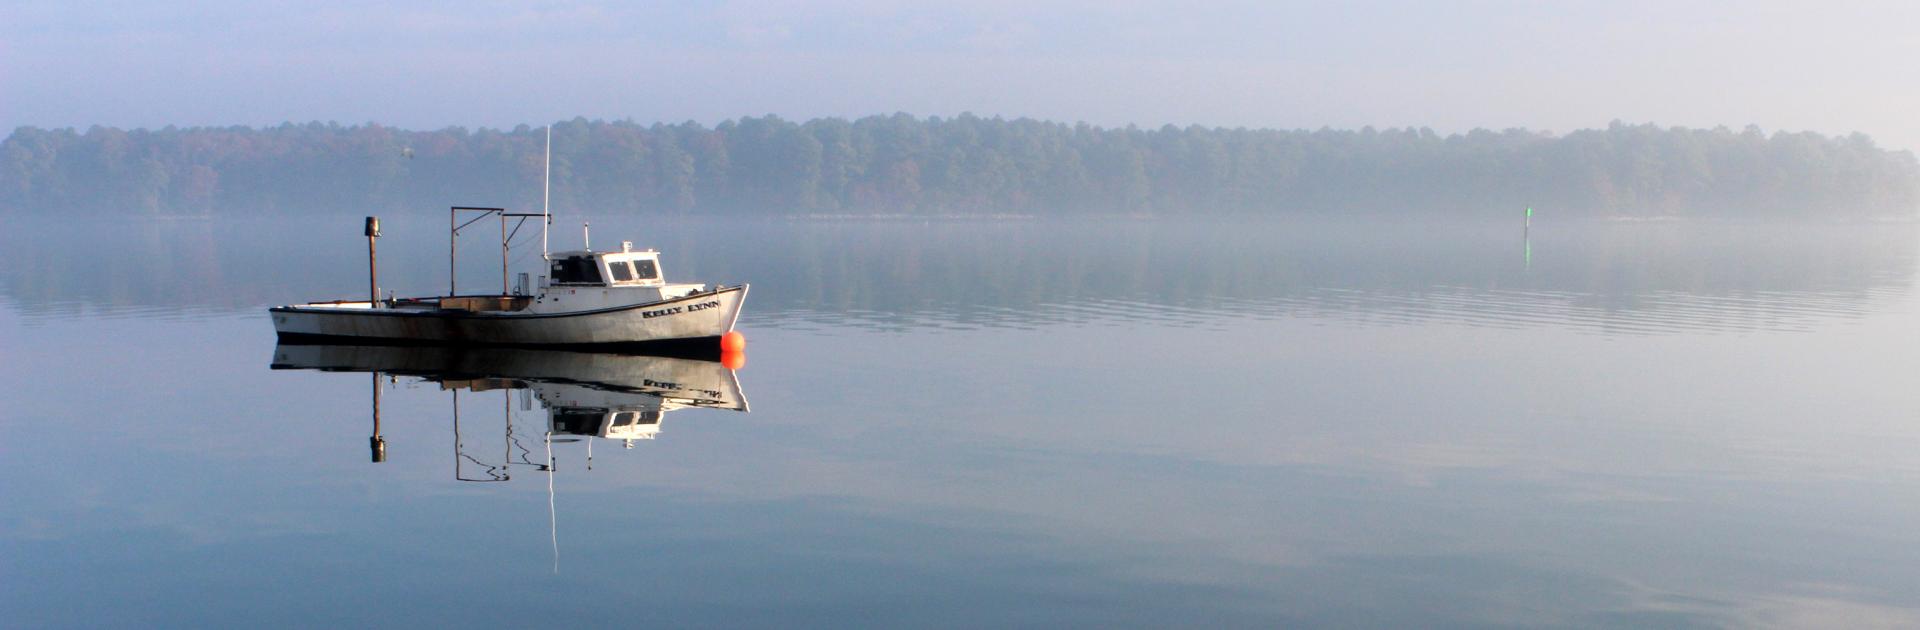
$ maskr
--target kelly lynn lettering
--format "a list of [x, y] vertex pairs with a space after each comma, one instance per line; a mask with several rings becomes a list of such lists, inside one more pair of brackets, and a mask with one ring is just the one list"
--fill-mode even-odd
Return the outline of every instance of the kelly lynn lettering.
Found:
[[650, 318], [674, 315], [684, 312], [692, 312], [720, 307], [720, 302], [716, 300], [701, 303], [642, 312], [643, 318]]
[[683, 384], [675, 382], [657, 381], [650, 379], [643, 379], [642, 385], [646, 388], [677, 391], [684, 391], [702, 395], [710, 399], [717, 399], [721, 398], [721, 392], [714, 390], [690, 388]]

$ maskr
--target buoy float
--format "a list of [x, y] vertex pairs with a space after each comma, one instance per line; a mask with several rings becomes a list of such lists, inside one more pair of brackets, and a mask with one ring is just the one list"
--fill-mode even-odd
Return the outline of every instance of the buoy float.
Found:
[[744, 367], [746, 360], [745, 352], [746, 346], [746, 340], [743, 334], [737, 331], [729, 331], [722, 336], [720, 341], [721, 351], [721, 357], [720, 361], [724, 367], [734, 370]]

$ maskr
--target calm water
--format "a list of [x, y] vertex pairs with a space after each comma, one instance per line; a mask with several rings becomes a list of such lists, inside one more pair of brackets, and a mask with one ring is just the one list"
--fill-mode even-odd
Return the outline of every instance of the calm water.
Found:
[[[655, 440], [562, 439], [547, 462], [547, 400], [566, 382], [603, 393], [656, 366], [643, 358], [383, 356], [372, 360], [460, 367], [395, 376], [296, 369], [342, 357], [289, 357], [276, 347], [265, 306], [364, 293], [364, 245], [357, 216], [273, 221], [47, 222], [13, 219], [0, 239], [0, 375], [9, 385], [1, 411], [0, 626], [743, 626], [1857, 626], [1920, 625], [1920, 315], [1913, 290], [1920, 233], [1911, 225], [1539, 224], [1526, 244], [1515, 226], [1376, 225], [1324, 222], [651, 223], [596, 219], [595, 243], [660, 247], [670, 280], [754, 283], [740, 326], [750, 340], [748, 364], [734, 376], [706, 363], [698, 377], [736, 378], [751, 413], [690, 407], [665, 413]], [[383, 283], [405, 294], [445, 291], [444, 216], [385, 217]], [[464, 242], [463, 287], [499, 286], [485, 231]], [[387, 462], [370, 462], [370, 396], [379, 382]], [[579, 244], [572, 227], [554, 233], [556, 246]]]

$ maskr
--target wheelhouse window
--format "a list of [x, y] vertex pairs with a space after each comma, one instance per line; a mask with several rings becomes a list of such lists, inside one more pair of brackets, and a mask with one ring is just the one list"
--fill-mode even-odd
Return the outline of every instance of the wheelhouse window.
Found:
[[556, 284], [603, 284], [598, 265], [590, 257], [567, 257], [551, 261], [551, 281]]
[[559, 434], [586, 435], [594, 435], [598, 433], [600, 425], [606, 414], [606, 410], [598, 408], [580, 408], [565, 407], [554, 410], [551, 422], [554, 433]]
[[652, 258], [609, 256], [605, 262], [607, 271], [614, 284], [644, 284], [657, 281], [660, 276], [658, 269], [657, 262]]

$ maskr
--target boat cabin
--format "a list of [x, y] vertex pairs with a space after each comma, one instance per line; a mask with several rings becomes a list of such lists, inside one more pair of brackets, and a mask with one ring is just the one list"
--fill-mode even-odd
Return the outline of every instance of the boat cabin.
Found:
[[571, 251], [553, 254], [550, 263], [549, 286], [664, 286], [664, 282], [659, 263], [659, 253], [654, 250], [633, 251], [630, 243], [624, 243], [622, 252]]
[[705, 284], [670, 284], [666, 282], [657, 250], [633, 250], [630, 242], [624, 242], [620, 251], [598, 252], [587, 250], [559, 252], [550, 255], [549, 270], [531, 307], [533, 312], [556, 312], [620, 306], [682, 297], [706, 290]]

